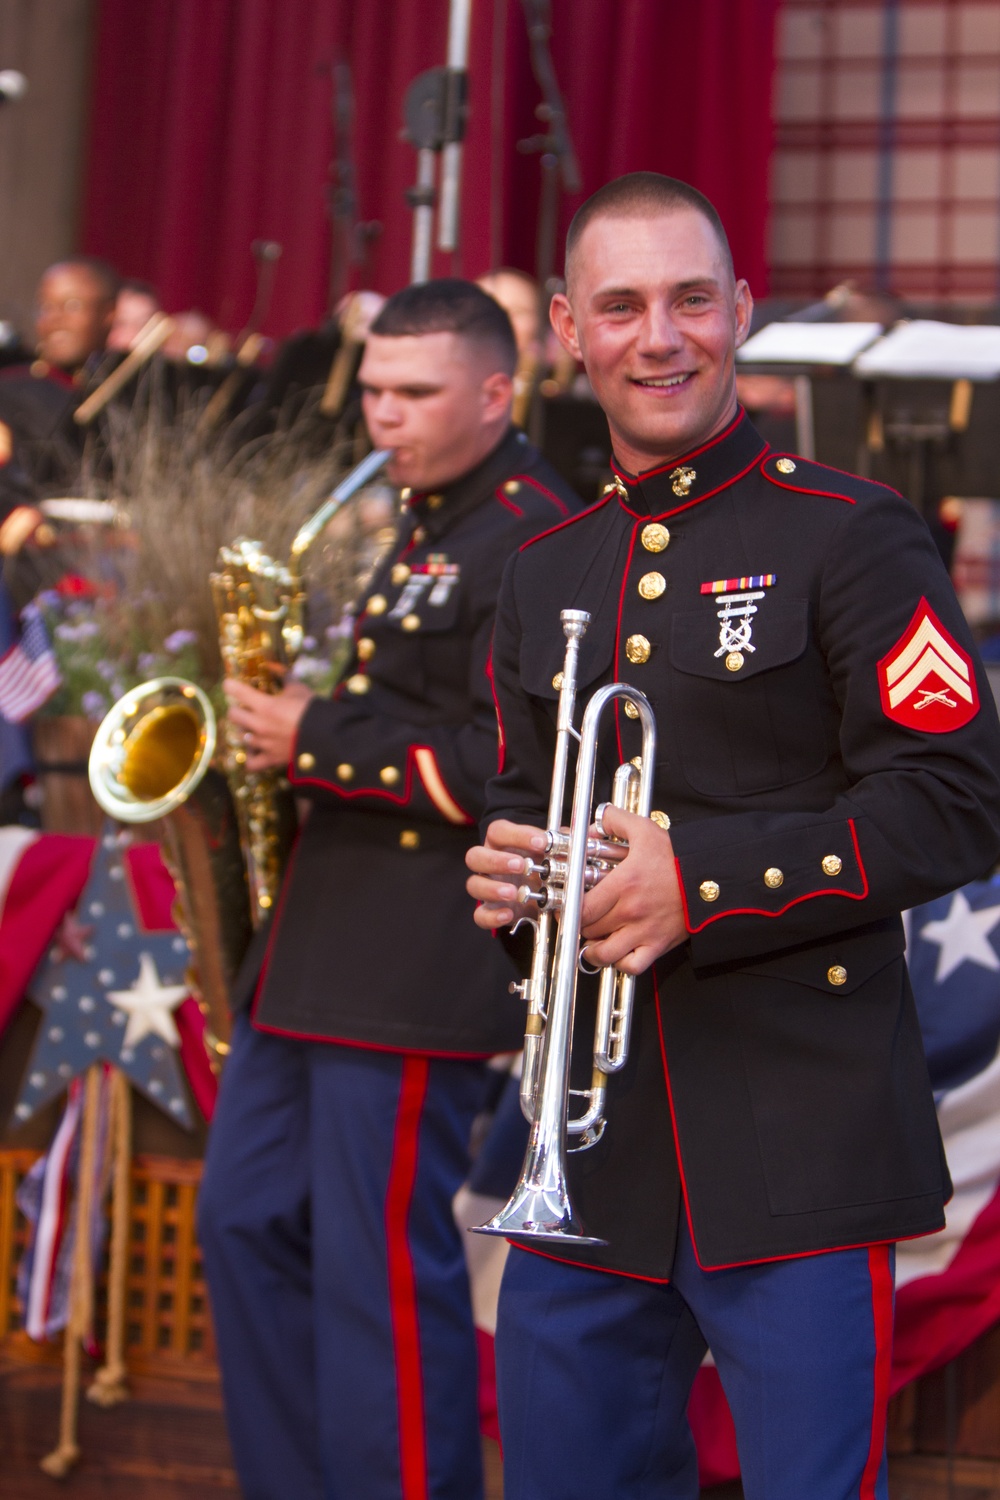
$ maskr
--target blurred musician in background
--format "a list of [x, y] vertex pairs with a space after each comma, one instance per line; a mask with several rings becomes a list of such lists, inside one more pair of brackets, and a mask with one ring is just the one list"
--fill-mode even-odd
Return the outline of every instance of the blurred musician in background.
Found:
[[[893, 1316], [894, 1240], [940, 1229], [950, 1188], [909, 980], [900, 911], [982, 875], [1000, 855], [1000, 726], [966, 623], [922, 519], [889, 488], [768, 448], [736, 402], [735, 351], [749, 330], [752, 304], [714, 207], [689, 185], [646, 172], [611, 182], [580, 208], [568, 233], [566, 295], [553, 299], [552, 320], [562, 342], [583, 361], [612, 428], [617, 476], [604, 502], [519, 550], [499, 598], [492, 667], [505, 757], [487, 793], [486, 842], [468, 854], [477, 924], [496, 931], [535, 908], [517, 903], [528, 857], [540, 859], [552, 776], [562, 607], [591, 613], [579, 660], [580, 702], [615, 680], [644, 691], [658, 722], [653, 808], [647, 819], [611, 806], [602, 821], [629, 853], [582, 901], [582, 959], [639, 977], [627, 1066], [608, 1080], [607, 1129], [594, 1146], [566, 1157], [573, 1203], [592, 1240], [540, 1241], [510, 1252], [501, 1291], [496, 1349], [507, 1500], [563, 1500], [645, 1494], [696, 1500], [699, 1476], [685, 1408], [708, 1346], [733, 1412], [746, 1500], [887, 1500], [885, 1433]], [[625, 710], [603, 731], [595, 803], [609, 796], [613, 767], [641, 752], [639, 725]], [[595, 996], [581, 993], [574, 1083], [591, 1082]]]
[[250, 767], [287, 766], [293, 789], [312, 804], [284, 883], [261, 974], [250, 977], [251, 1011], [238, 1016], [208, 1150], [198, 1209], [236, 1464], [247, 1500], [332, 1496], [379, 1500], [421, 1496], [473, 1500], [482, 1494], [475, 1341], [462, 1243], [451, 1202], [467, 1173], [470, 1127], [488, 1088], [487, 1057], [519, 1047], [522, 1016], [507, 987], [514, 971], [500, 946], [469, 923], [463, 862], [497, 757], [497, 731], [488, 667], [496, 595], [505, 561], [523, 541], [567, 518], [580, 504], [510, 420], [516, 351], [510, 320], [495, 301], [469, 282], [445, 280], [411, 287], [390, 299], [370, 327], [359, 377], [371, 441], [393, 450], [388, 477], [403, 489], [395, 540], [360, 602], [353, 659], [332, 701], [293, 685], [274, 696], [228, 681], [232, 719], [244, 730]]
[[126, 279], [121, 285], [116, 299], [114, 316], [106, 343], [108, 350], [124, 353], [129, 351], [154, 314], [162, 309], [156, 290], [150, 283], [135, 279]]

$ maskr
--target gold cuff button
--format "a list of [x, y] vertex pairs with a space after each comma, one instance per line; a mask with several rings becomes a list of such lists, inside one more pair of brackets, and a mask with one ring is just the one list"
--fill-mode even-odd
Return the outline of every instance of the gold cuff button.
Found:
[[376, 647], [373, 639], [366, 637], [362, 637], [357, 641], [356, 648], [358, 659], [363, 662], [367, 662], [374, 654]]
[[710, 903], [716, 901], [720, 894], [720, 887], [716, 882], [709, 880], [705, 880], [699, 887], [699, 894], [702, 900]]
[[643, 599], [652, 600], [661, 596], [666, 588], [666, 580], [663, 575], [654, 571], [646, 574], [641, 577], [638, 584], [638, 593]]
[[782, 871], [776, 867], [770, 867], [764, 873], [764, 881], [766, 886], [770, 889], [777, 889], [783, 884], [784, 876]]
[[419, 847], [420, 839], [420, 834], [415, 830], [409, 829], [405, 829], [400, 832], [399, 843], [401, 848], [406, 849], [415, 849]]
[[626, 700], [624, 704], [624, 712], [627, 717], [634, 720], [639, 717], [639, 710], [631, 700]]
[[382, 783], [388, 786], [397, 784], [401, 778], [401, 773], [396, 767], [388, 766], [381, 769], [379, 773], [380, 779]]
[[847, 970], [842, 965], [832, 965], [827, 972], [827, 978], [830, 984], [834, 986], [841, 986], [847, 982]]
[[387, 605], [387, 600], [382, 594], [373, 594], [367, 601], [365, 605], [365, 612], [370, 615], [380, 615], [385, 612]]
[[355, 772], [353, 766], [347, 763], [342, 763], [337, 766], [336, 771], [338, 779], [345, 781], [350, 781], [354, 776]]
[[670, 533], [668, 528], [658, 523], [651, 523], [644, 526], [640, 534], [641, 543], [645, 550], [655, 553], [665, 550], [670, 541]]
[[726, 656], [725, 663], [727, 669], [731, 672], [737, 672], [741, 670], [744, 664], [744, 656], [742, 652], [738, 651], [732, 651]]
[[354, 695], [364, 695], [369, 691], [371, 683], [369, 678], [365, 674], [357, 673], [348, 678], [346, 684], [347, 691]]
[[665, 831], [669, 830], [671, 825], [669, 816], [665, 813], [659, 810], [652, 810], [649, 815], [650, 819], [659, 827]]
[[651, 653], [651, 646], [649, 640], [641, 634], [629, 635], [626, 641], [626, 656], [631, 664], [643, 664], [649, 660]]
[[513, 479], [504, 483], [503, 488], [504, 492], [509, 495], [513, 495], [518, 493], [521, 487], [521, 481]]
[[821, 866], [824, 873], [829, 876], [834, 877], [841, 873], [842, 867], [842, 861], [837, 855], [827, 855], [822, 859]]
[[312, 770], [316, 763], [315, 756], [309, 752], [303, 752], [297, 756], [297, 766], [299, 770], [306, 771]]
[[406, 563], [396, 563], [391, 570], [391, 580], [394, 585], [401, 586], [407, 582], [411, 574], [411, 569]]
[[419, 629], [421, 624], [420, 617], [412, 612], [402, 617], [400, 623], [403, 630], [407, 632], [413, 632]]
[[776, 469], [783, 474], [790, 474], [796, 472], [796, 465], [794, 461], [788, 458], [779, 458], [776, 462]]
[[564, 678], [563, 672], [559, 671], [552, 677], [552, 687], [557, 691], [561, 691]]

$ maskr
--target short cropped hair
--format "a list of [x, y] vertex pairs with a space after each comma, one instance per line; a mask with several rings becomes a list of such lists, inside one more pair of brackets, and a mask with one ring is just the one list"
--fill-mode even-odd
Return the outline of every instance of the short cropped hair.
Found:
[[578, 208], [569, 226], [566, 245], [566, 270], [568, 279], [573, 255], [586, 228], [595, 219], [605, 217], [636, 218], [688, 209], [698, 212], [710, 225], [723, 252], [725, 262], [731, 274], [735, 275], [730, 245], [719, 214], [709, 199], [691, 185], [680, 180], [654, 172], [641, 171], [625, 175], [613, 180], [598, 190]]
[[458, 278], [443, 278], [409, 286], [389, 298], [371, 325], [371, 334], [389, 337], [416, 336], [438, 332], [452, 332], [488, 353], [496, 362], [496, 369], [513, 376], [517, 362], [517, 348], [512, 325], [507, 312], [490, 296], [474, 283]]
[[104, 299], [113, 303], [121, 287], [121, 277], [112, 265], [102, 258], [85, 255], [72, 254], [65, 257], [46, 268], [44, 275], [60, 266], [76, 267], [86, 270], [99, 288]]

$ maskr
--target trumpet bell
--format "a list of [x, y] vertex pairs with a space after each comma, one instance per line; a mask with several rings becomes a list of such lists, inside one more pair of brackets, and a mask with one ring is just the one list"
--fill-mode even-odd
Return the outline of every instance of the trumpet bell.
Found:
[[576, 1246], [605, 1246], [608, 1241], [587, 1234], [574, 1212], [572, 1204], [566, 1191], [540, 1189], [523, 1182], [505, 1207], [487, 1223], [473, 1228], [474, 1233], [501, 1236], [514, 1242], [535, 1245], [540, 1242]]
[[111, 816], [126, 823], [144, 823], [163, 817], [183, 804], [203, 778], [215, 752], [217, 735], [216, 720], [210, 701], [198, 686], [181, 678], [161, 676], [127, 693], [114, 705], [97, 730], [91, 752], [88, 771], [91, 788], [100, 807]]

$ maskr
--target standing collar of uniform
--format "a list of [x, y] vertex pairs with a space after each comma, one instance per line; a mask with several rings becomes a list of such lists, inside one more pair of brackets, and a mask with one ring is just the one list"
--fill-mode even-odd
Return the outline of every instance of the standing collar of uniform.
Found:
[[402, 497], [407, 507], [416, 515], [428, 539], [433, 540], [451, 527], [455, 521], [477, 506], [505, 480], [529, 467], [537, 453], [521, 429], [511, 426], [493, 450], [478, 464], [461, 476], [436, 490], [403, 492]]
[[741, 406], [731, 423], [716, 437], [685, 455], [636, 476], [630, 475], [612, 463], [619, 503], [628, 513], [637, 516], [665, 517], [696, 505], [740, 478], [758, 463], [768, 448]]

